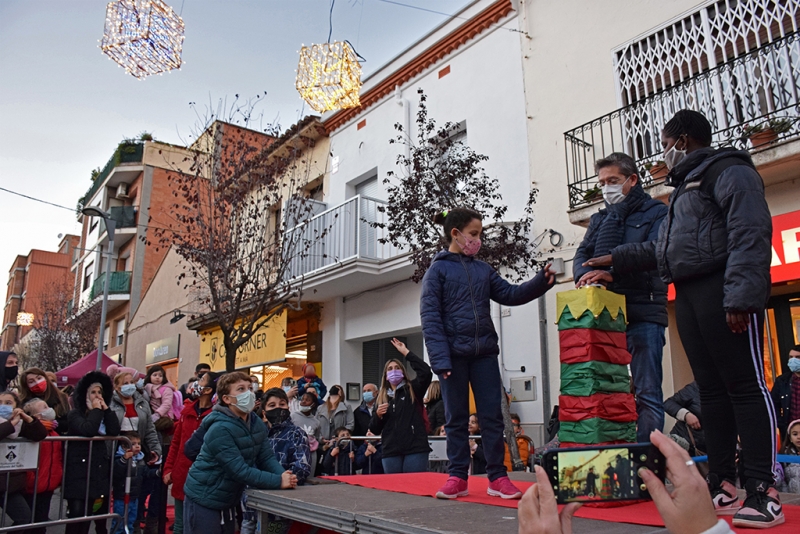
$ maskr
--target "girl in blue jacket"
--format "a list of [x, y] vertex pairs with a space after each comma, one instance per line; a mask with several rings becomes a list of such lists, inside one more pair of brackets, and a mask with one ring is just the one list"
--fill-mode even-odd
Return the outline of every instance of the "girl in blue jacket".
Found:
[[520, 285], [513, 285], [501, 278], [490, 265], [474, 258], [481, 246], [482, 214], [470, 209], [457, 208], [435, 214], [434, 223], [444, 226], [444, 238], [450, 247], [436, 255], [422, 282], [421, 319], [425, 342], [433, 371], [439, 376], [446, 415], [447, 454], [450, 462], [448, 481], [435, 495], [439, 498], [452, 499], [469, 494], [467, 481], [470, 462], [470, 450], [468, 441], [469, 389], [471, 384], [477, 409], [490, 483], [487, 494], [507, 499], [518, 499], [523, 494], [508, 479], [504, 462], [504, 426], [501, 409], [502, 381], [496, 357], [499, 353], [498, 337], [490, 314], [490, 300], [509, 306], [525, 304], [543, 295], [556, 281], [548, 265], [532, 279]]

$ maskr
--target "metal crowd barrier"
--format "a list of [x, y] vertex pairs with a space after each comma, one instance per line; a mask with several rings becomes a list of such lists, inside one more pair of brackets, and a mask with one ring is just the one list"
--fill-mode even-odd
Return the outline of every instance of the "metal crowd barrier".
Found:
[[[132, 458], [128, 460], [125, 487], [124, 507], [123, 516], [113, 513], [111, 506], [111, 498], [113, 494], [114, 466], [114, 455], [118, 441], [126, 443], [129, 448], [132, 444], [126, 436], [100, 436], [91, 438], [74, 436], [49, 436], [42, 441], [53, 442], [63, 442], [62, 458], [64, 463], [61, 483], [58, 489], [59, 495], [58, 518], [43, 522], [35, 523], [39, 476], [39, 468], [41, 449], [38, 442], [33, 442], [25, 440], [2, 440], [0, 444], [5, 445], [24, 445], [25, 449], [35, 446], [36, 450], [36, 467], [20, 467], [2, 468], [0, 474], [5, 473], [6, 489], [12, 473], [33, 471], [35, 475], [33, 496], [31, 504], [31, 523], [5, 527], [8, 498], [8, 491], [4, 492], [2, 515], [0, 519], [0, 533], [11, 532], [93, 521], [102, 521], [110, 519], [117, 519], [122, 521], [123, 533], [126, 529], [130, 497]], [[89, 442], [89, 450], [87, 459], [86, 478], [87, 482], [84, 500], [84, 516], [71, 518], [64, 517], [64, 485], [67, 473], [66, 464], [69, 446], [73, 442]], [[110, 460], [108, 497], [109, 513], [94, 515], [88, 515], [89, 507], [89, 483], [92, 464], [91, 462], [94, 442], [111, 442], [113, 447]], [[22, 453], [22, 449], [14, 448]]]

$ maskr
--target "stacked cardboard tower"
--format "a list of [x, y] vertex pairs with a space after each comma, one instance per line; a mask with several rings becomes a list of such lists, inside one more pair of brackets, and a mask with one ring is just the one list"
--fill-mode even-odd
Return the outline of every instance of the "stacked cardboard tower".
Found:
[[561, 369], [561, 388], [559, 416], [560, 422], [559, 439], [561, 447], [581, 447], [596, 445], [635, 442], [637, 414], [627, 366], [632, 360], [626, 342], [625, 300], [623, 296], [599, 287], [587, 287], [557, 294], [557, 307]]

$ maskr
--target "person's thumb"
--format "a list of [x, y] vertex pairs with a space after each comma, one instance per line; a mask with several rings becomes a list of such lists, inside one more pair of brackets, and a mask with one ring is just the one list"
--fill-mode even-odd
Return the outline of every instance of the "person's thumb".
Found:
[[640, 468], [638, 473], [644, 482], [650, 495], [655, 503], [659, 511], [663, 514], [662, 507], [671, 502], [672, 499], [667, 489], [661, 480], [647, 468]]
[[572, 534], [572, 520], [575, 513], [582, 505], [581, 503], [570, 503], [563, 508], [559, 515], [560, 517], [560, 521], [562, 534]]

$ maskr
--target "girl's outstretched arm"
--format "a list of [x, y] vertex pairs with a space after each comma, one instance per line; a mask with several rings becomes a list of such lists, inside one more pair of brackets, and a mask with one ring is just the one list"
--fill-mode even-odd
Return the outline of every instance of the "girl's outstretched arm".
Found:
[[551, 265], [547, 264], [530, 280], [519, 285], [515, 285], [511, 284], [502, 278], [497, 272], [492, 269], [490, 283], [491, 291], [490, 298], [494, 301], [502, 305], [513, 306], [525, 304], [541, 296], [549, 290], [555, 283], [555, 273], [551, 271]]

